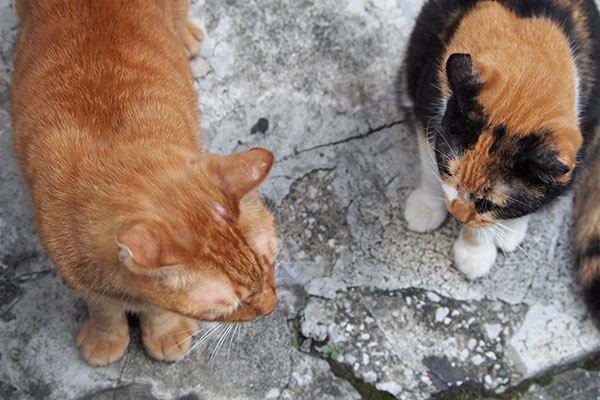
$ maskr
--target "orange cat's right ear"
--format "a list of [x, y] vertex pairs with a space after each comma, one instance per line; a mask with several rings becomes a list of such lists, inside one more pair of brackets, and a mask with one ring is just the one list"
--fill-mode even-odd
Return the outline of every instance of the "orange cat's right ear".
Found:
[[127, 267], [135, 272], [141, 272], [155, 269], [161, 266], [159, 261], [161, 250], [161, 243], [160, 238], [156, 229], [149, 227], [142, 223], [137, 223], [131, 227], [125, 232], [114, 238], [117, 245], [119, 260]]
[[274, 155], [269, 151], [263, 148], [254, 148], [248, 151], [233, 154], [225, 156], [220, 156], [212, 154], [203, 157], [202, 164], [209, 175], [225, 195], [231, 198], [237, 203], [250, 191], [258, 187], [268, 176], [272, 168], [274, 161]]

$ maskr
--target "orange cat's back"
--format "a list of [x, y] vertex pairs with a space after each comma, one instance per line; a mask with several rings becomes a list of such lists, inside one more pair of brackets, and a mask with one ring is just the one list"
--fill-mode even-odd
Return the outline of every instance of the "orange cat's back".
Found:
[[[104, 1], [101, 7], [90, 7], [88, 2], [55, 0], [42, 1], [28, 0], [20, 4], [19, 10], [22, 17], [22, 31], [13, 81], [20, 89], [13, 98], [13, 122], [16, 133], [16, 148], [27, 173], [29, 169], [29, 147], [33, 141], [41, 143], [40, 136], [50, 137], [56, 133], [57, 125], [62, 129], [77, 131], [78, 140], [98, 140], [110, 145], [113, 140], [120, 142], [138, 140], [147, 135], [148, 139], [157, 140], [152, 132], [165, 127], [166, 132], [183, 128], [195, 130], [200, 139], [195, 92], [190, 83], [192, 79], [187, 58], [174, 22], [173, 11], [176, 1]], [[166, 110], [181, 114], [187, 126], [162, 126], [166, 122], [160, 117]], [[191, 147], [199, 145], [179, 134], [176, 139]], [[140, 124], [135, 131], [130, 128], [136, 124]], [[148, 118], [153, 111], [157, 118]]]

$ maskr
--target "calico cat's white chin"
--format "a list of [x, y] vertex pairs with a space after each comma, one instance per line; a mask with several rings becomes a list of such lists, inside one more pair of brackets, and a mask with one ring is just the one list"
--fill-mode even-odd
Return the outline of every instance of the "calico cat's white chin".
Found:
[[438, 228], [446, 218], [447, 212], [444, 203], [436, 199], [436, 194], [430, 194], [421, 187], [419, 187], [411, 193], [407, 200], [404, 216], [408, 224], [408, 228], [413, 231], [420, 232], [426, 232], [434, 230]]

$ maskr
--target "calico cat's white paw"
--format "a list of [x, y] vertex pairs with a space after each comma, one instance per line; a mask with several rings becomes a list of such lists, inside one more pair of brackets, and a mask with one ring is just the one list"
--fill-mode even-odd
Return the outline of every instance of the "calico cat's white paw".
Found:
[[497, 249], [495, 243], [482, 238], [480, 242], [469, 240], [464, 240], [465, 228], [463, 230], [454, 244], [453, 249], [455, 266], [471, 280], [478, 278], [487, 274], [494, 263], [497, 255]]
[[418, 232], [425, 232], [434, 230], [438, 228], [446, 218], [447, 212], [446, 208], [443, 203], [434, 198], [426, 191], [419, 187], [411, 193], [407, 200], [404, 216], [408, 224], [408, 229]]
[[496, 224], [494, 238], [495, 236], [495, 243], [498, 248], [504, 252], [511, 252], [515, 250], [524, 239], [528, 225], [529, 216], [523, 216], [523, 217], [507, 220], [500, 221]]

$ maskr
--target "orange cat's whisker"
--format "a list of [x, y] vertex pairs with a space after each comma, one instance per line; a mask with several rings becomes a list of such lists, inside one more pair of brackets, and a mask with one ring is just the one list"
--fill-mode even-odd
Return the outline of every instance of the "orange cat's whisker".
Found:
[[[186, 354], [190, 352], [196, 348], [201, 346], [209, 340], [217, 331], [221, 329], [224, 325], [223, 323], [216, 323], [215, 325], [211, 324], [210, 326], [202, 335], [191, 347]], [[199, 331], [196, 333], [200, 333], [200, 329]]]
[[233, 324], [227, 324], [227, 327], [221, 333], [217, 341], [216, 340], [216, 345], [211, 354], [209, 361], [212, 361], [216, 356], [232, 329]]

